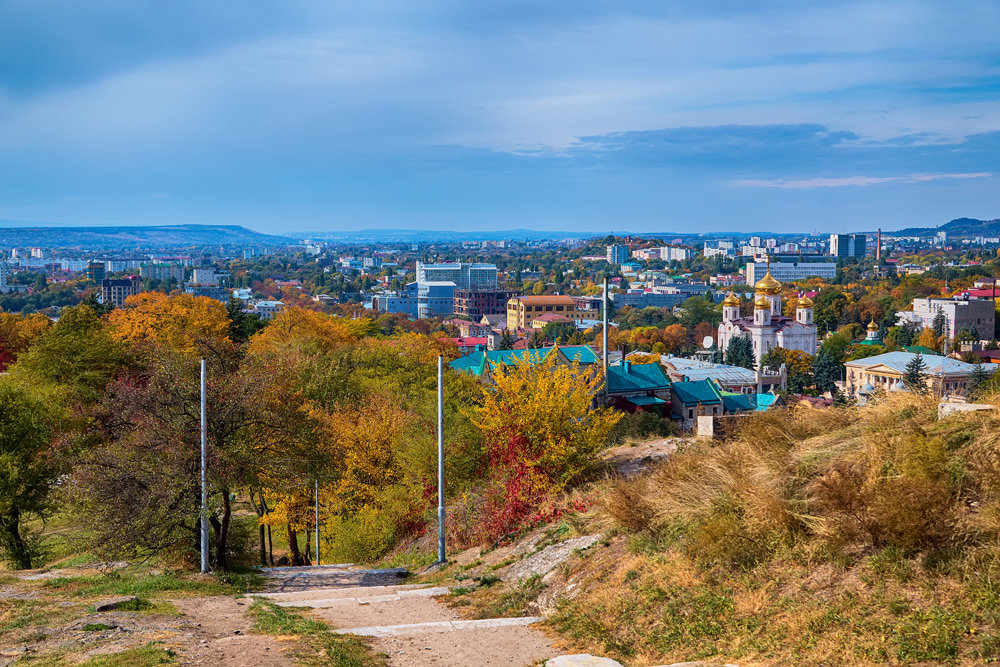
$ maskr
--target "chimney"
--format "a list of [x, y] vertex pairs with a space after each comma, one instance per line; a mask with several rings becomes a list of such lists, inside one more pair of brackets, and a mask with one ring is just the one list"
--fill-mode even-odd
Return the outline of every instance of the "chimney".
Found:
[[876, 261], [877, 265], [881, 265], [881, 230], [879, 227], [877, 231], [876, 244]]
[[624, 371], [626, 374], [630, 373], [631, 363], [628, 359], [622, 361], [622, 363]]

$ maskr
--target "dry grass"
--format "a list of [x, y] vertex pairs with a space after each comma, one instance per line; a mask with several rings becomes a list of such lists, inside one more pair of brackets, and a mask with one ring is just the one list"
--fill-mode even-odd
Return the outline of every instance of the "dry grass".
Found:
[[961, 414], [938, 422], [933, 399], [893, 394], [867, 409], [791, 410], [754, 415], [730, 441], [718, 445], [702, 444], [681, 451], [647, 477], [609, 483], [604, 500], [605, 513], [617, 528], [616, 554], [588, 558], [566, 577], [585, 592], [563, 605], [553, 624], [584, 647], [605, 651], [638, 665], [716, 657], [746, 662], [816, 664], [980, 663], [1000, 658], [1000, 423], [1000, 411]]

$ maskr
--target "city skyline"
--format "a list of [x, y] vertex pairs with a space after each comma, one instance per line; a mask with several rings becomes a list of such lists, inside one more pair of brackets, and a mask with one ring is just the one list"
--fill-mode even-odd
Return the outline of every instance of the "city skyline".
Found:
[[60, 225], [167, 224], [240, 224], [265, 233], [391, 228], [482, 231], [496, 228], [673, 233], [703, 231], [837, 232], [936, 226], [957, 217], [996, 218], [1000, 209], [996, 170], [1000, 129], [997, 29], [1000, 10], [992, 3], [791, 3], [688, 5], [635, 4], [626, 11], [601, 2], [475, 6], [441, 0], [416, 6], [389, 2], [346, 8], [320, 3], [174, 3], [167, 7], [126, 7], [103, 1], [82, 7], [56, 0], [44, 3], [10, 2], [0, 8], [0, 36], [7, 53], [0, 70], [0, 219]]

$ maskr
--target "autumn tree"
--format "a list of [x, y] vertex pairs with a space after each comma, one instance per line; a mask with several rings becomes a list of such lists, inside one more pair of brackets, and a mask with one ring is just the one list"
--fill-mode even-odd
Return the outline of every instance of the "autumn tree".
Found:
[[159, 292], [144, 292], [129, 297], [122, 308], [116, 308], [107, 317], [110, 332], [115, 339], [129, 344], [150, 343], [187, 353], [195, 353], [200, 342], [228, 340], [230, 323], [225, 306], [216, 300], [184, 294], [168, 296]]
[[36, 385], [46, 384], [62, 394], [68, 400], [80, 404], [90, 403], [98, 399], [102, 390], [130, 363], [128, 354], [123, 345], [113, 339], [103, 321], [86, 304], [63, 310], [58, 323], [37, 337], [26, 352], [22, 353], [11, 370], [14, 376], [26, 383]]
[[[142, 557], [171, 549], [194, 548], [198, 541], [199, 502], [200, 400], [198, 361], [176, 350], [158, 348], [148, 350], [140, 369], [119, 379], [108, 388], [96, 414], [97, 426], [104, 443], [85, 452], [73, 475], [74, 498], [81, 504], [88, 529], [94, 537], [95, 548], [115, 557]], [[311, 422], [302, 402], [287, 390], [295, 385], [283, 377], [280, 365], [261, 373], [257, 364], [241, 364], [237, 349], [219, 346], [202, 352], [208, 357], [208, 467], [214, 564], [225, 570], [232, 556], [228, 541], [232, 512], [231, 497], [237, 490], [260, 487], [264, 477], [298, 476], [297, 463], [305, 459], [304, 451], [309, 451]]]
[[10, 562], [17, 568], [31, 568], [40, 551], [36, 536], [25, 533], [25, 525], [30, 518], [44, 516], [49, 508], [49, 496], [54, 482], [60, 471], [55, 455], [48, 450], [54, 435], [53, 411], [43, 402], [9, 380], [1, 380], [0, 385], [0, 546]]
[[603, 382], [603, 378], [585, 372], [577, 365], [557, 365], [555, 354], [549, 354], [543, 361], [533, 364], [525, 359], [513, 366], [500, 368], [493, 374], [494, 386], [482, 385], [481, 405], [471, 411], [471, 418], [483, 434], [489, 457], [489, 485], [483, 523], [486, 536], [494, 538], [512, 529], [549, 493], [561, 490], [591, 469], [603, 448], [607, 446], [609, 433], [621, 415], [606, 408], [591, 409], [592, 398]]

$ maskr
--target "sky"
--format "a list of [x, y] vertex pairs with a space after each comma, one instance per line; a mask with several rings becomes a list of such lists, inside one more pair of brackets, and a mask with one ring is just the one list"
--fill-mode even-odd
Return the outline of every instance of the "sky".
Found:
[[269, 233], [386, 228], [481, 230], [521, 228], [605, 232], [836, 232], [938, 225], [956, 217], [1000, 218], [1000, 3], [990, 0], [918, 1], [754, 0], [616, 2], [599, 0], [420, 0], [233, 0], [150, 2], [120, 0], [3, 0], [0, 4], [0, 220], [76, 225], [238, 224]]

